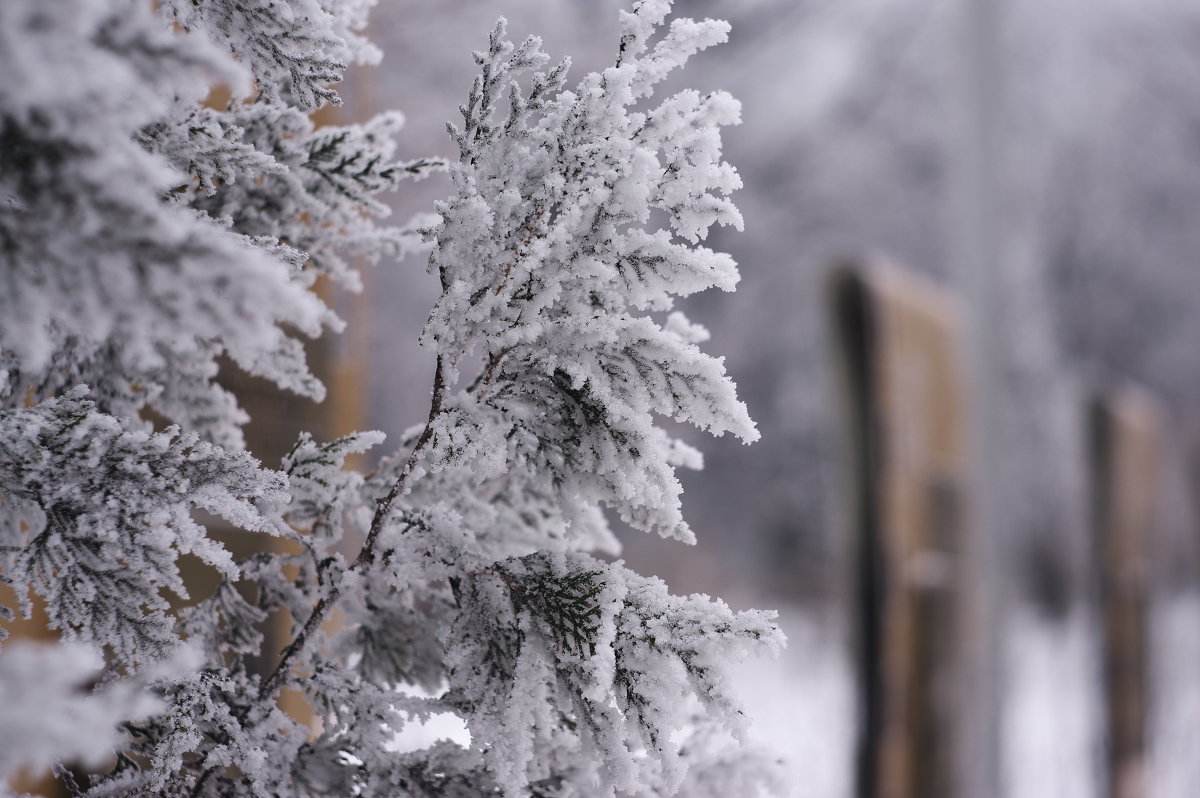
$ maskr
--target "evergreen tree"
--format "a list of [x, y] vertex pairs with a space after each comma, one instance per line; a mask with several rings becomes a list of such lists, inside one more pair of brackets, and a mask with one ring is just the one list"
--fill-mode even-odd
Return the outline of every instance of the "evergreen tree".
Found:
[[[338, 98], [330, 87], [349, 63], [379, 57], [361, 35], [368, 3], [330, 0], [164, 0], [7, 0], [0, 16], [0, 276], [0, 565], [22, 600], [37, 593], [71, 649], [3, 654], [1, 694], [22, 689], [37, 666], [50, 716], [5, 712], [0, 740], [23, 739], [0, 754], [0, 769], [82, 759], [93, 767], [83, 783], [61, 771], [73, 790], [90, 795], [415, 795], [442, 796], [747, 795], [774, 778], [770, 758], [734, 743], [745, 725], [722, 668], [745, 651], [782, 645], [769, 613], [738, 613], [705, 596], [680, 597], [600, 555], [618, 551], [604, 508], [635, 528], [691, 543], [674, 468], [700, 466], [701, 456], [656, 424], [661, 415], [750, 441], [758, 435], [719, 360], [698, 349], [708, 334], [672, 309], [672, 298], [738, 281], [732, 259], [698, 245], [713, 224], [742, 225], [729, 196], [740, 180], [720, 156], [720, 126], [738, 122], [738, 103], [723, 93], [654, 96], [662, 80], [697, 51], [725, 40], [725, 23], [669, 18], [670, 0], [643, 0], [624, 15], [615, 65], [567, 87], [568, 62], [552, 65], [535, 37], [514, 46], [496, 25], [452, 136], [458, 160], [394, 160], [395, 113], [359, 125], [315, 128], [307, 113]], [[316, 400], [323, 394], [295, 337], [342, 324], [307, 288], [319, 273], [356, 288], [350, 256], [400, 256], [418, 243], [418, 230], [384, 224], [380, 192], [446, 167], [453, 189], [424, 235], [441, 289], [421, 341], [437, 355], [428, 417], [369, 475], [343, 468], [346, 457], [382, 443], [377, 432], [321, 443], [303, 435], [276, 471], [241, 452], [244, 414], [216, 380], [218, 357]], [[196, 511], [295, 543], [291, 551], [235, 560], [205, 532]], [[447, 711], [464, 719], [472, 739], [398, 755], [389, 744], [408, 722]], [[172, 612], [166, 594], [187, 598], [177, 559], [194, 554], [222, 575], [216, 593]], [[260, 622], [280, 609], [293, 619], [293, 641], [264, 673]], [[302, 695], [320, 721], [311, 729], [280, 710], [281, 691]], [[201, 104], [216, 80], [235, 89], [223, 110]], [[93, 670], [80, 645], [103, 652], [98, 689], [82, 684]], [[72, 732], [55, 713], [67, 705], [87, 719]]]

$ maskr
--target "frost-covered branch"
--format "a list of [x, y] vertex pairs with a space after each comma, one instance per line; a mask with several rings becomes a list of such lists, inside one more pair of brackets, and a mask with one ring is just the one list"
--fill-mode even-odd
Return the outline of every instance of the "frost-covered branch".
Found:
[[[366, 2], [221, 0], [127, 4], [122, 0], [58, 0], [67, 13], [47, 13], [40, 0], [0, 4], [0, 61], [21, 84], [0, 89], [0, 276], [12, 290], [0, 296], [0, 556], [4, 580], [45, 600], [54, 626], [107, 649], [106, 683], [152, 691], [157, 707], [124, 726], [114, 768], [89, 774], [86, 795], [295, 796], [338, 795], [671, 795], [711, 761], [770, 763], [735, 751], [743, 720], [722, 669], [741, 655], [782, 645], [769, 613], [736, 613], [704, 596], [672, 597], [663, 584], [594, 555], [619, 551], [606, 511], [642, 530], [691, 542], [674, 468], [700, 466], [701, 455], [663, 430], [663, 417], [752, 441], [758, 435], [720, 360], [699, 349], [708, 334], [672, 309], [674, 298], [738, 282], [734, 261], [699, 244], [713, 224], [742, 224], [729, 196], [740, 180], [721, 158], [720, 126], [738, 122], [738, 104], [722, 93], [654, 97], [655, 88], [693, 53], [725, 39], [725, 23], [674, 19], [665, 0], [645, 0], [624, 16], [616, 65], [567, 86], [568, 61], [551, 66], [537, 38], [509, 43], [502, 21], [492, 32], [453, 135], [458, 162], [394, 157], [400, 115], [386, 113], [363, 125], [316, 127], [305, 113], [333, 97], [343, 64], [374, 56], [360, 36]], [[446, 168], [453, 193], [424, 228], [441, 291], [421, 338], [437, 358], [428, 415], [370, 475], [346, 469], [345, 460], [382, 442], [377, 432], [321, 443], [304, 434], [276, 472], [239, 451], [245, 415], [216, 379], [219, 357], [309, 397], [322, 394], [291, 331], [313, 335], [340, 323], [307, 288], [319, 273], [356, 288], [351, 261], [411, 250], [419, 224], [388, 228], [379, 194]], [[397, 755], [391, 744], [410, 722], [446, 712], [466, 722], [472, 740]], [[246, 530], [276, 534], [287, 542], [235, 561], [200, 524], [199, 511]], [[189, 598], [178, 561], [194, 554], [220, 576], [211, 594]], [[291, 639], [272, 665], [264, 624], [291, 620]], [[234, 99], [223, 109], [200, 104], [215, 79], [232, 83]], [[185, 644], [200, 661], [165, 675], [156, 670]]]
[[125, 667], [162, 660], [178, 641], [162, 589], [188, 596], [176, 560], [189, 553], [229, 575], [237, 573], [231, 557], [192, 516], [200, 509], [249, 530], [271, 531], [276, 527], [255, 508], [254, 501], [280, 501], [286, 494], [282, 476], [262, 471], [248, 454], [227, 452], [173, 429], [153, 434], [97, 412], [82, 386], [57, 399], [46, 400], [32, 408], [0, 412], [0, 540], [6, 544], [4, 575], [24, 601], [31, 587], [44, 599], [53, 628], [109, 648]]
[[[350, 571], [361, 571], [375, 564], [378, 541], [397, 499], [408, 487], [408, 483], [425, 448], [432, 438], [433, 424], [440, 414], [445, 386], [442, 363], [439, 358], [435, 369], [434, 384], [428, 420], [386, 496], [378, 502], [362, 547], [350, 567]], [[308, 617], [300, 631], [284, 651], [279, 663], [263, 683], [259, 693], [260, 700], [272, 700], [277, 690], [288, 676], [294, 659], [303, 653], [315, 631], [326, 620], [330, 610], [341, 596], [340, 584], [335, 584], [321, 598]]]

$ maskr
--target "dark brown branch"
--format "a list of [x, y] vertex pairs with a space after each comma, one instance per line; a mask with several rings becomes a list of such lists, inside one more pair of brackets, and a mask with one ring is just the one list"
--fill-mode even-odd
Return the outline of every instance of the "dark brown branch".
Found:
[[[426, 424], [389, 492], [377, 505], [366, 540], [349, 569], [353, 571], [360, 570], [374, 563], [376, 555], [375, 550], [379, 536], [395, 501], [405, 490], [421, 454], [432, 438], [433, 423], [441, 412], [446, 387], [443, 359], [439, 354], [436, 364], [430, 410]], [[278, 664], [261, 684], [256, 702], [235, 715], [240, 724], [246, 721], [252, 709], [271, 699], [282, 686], [294, 661], [305, 651], [317, 630], [341, 596], [342, 589], [340, 579], [316, 604], [301, 630], [284, 651]], [[190, 794], [192, 798], [196, 798], [219, 767], [213, 766], [206, 769], [199, 777]]]
[[481, 385], [489, 385], [495, 376], [497, 369], [503, 360], [511, 350], [512, 347], [506, 347], [491, 355], [487, 366], [484, 372], [480, 373], [473, 383], [467, 388], [467, 392], [472, 393], [478, 389]]
[[[395, 501], [405, 490], [421, 453], [432, 439], [433, 423], [441, 412], [445, 388], [443, 360], [439, 354], [435, 372], [429, 417], [424, 428], [387, 495], [378, 503], [365, 542], [348, 570], [357, 572], [374, 563], [378, 538]], [[278, 665], [261, 685], [259, 693], [259, 701], [269, 699], [282, 684], [293, 661], [304, 651], [319, 625], [324, 621], [330, 609], [341, 597], [341, 584], [340, 579], [317, 603], [301, 630], [285, 650]]]

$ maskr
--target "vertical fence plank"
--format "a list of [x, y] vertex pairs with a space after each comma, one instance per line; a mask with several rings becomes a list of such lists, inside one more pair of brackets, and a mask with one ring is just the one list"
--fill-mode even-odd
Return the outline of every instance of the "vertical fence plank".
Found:
[[850, 444], [848, 471], [848, 509], [855, 566], [857, 663], [861, 725], [855, 765], [858, 798], [944, 798], [953, 794], [956, 744], [953, 690], [957, 677], [959, 558], [964, 522], [966, 417], [958, 348], [959, 337], [953, 302], [932, 286], [895, 268], [873, 264], [845, 266], [834, 278], [832, 305], [841, 376], [841, 409]]
[[1106, 741], [1105, 779], [1109, 798], [1145, 798], [1144, 769], [1146, 753], [1148, 617], [1149, 592], [1148, 575], [1149, 544], [1157, 506], [1161, 451], [1160, 414], [1151, 398], [1139, 389], [1126, 388], [1095, 397], [1089, 412], [1089, 445], [1092, 470], [1092, 499], [1104, 677]]

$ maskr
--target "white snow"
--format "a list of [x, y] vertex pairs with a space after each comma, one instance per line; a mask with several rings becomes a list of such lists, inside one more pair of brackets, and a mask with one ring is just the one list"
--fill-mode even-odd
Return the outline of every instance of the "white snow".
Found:
[[797, 606], [780, 608], [780, 624], [788, 638], [788, 648], [774, 660], [762, 657], [748, 659], [733, 670], [734, 687], [751, 717], [750, 737], [772, 747], [787, 762], [789, 789], [784, 798], [848, 798], [852, 789], [852, 757], [854, 733], [855, 702], [849, 656], [841, 629], [831, 621], [815, 618]]
[[[1095, 625], [1079, 610], [1061, 621], [1052, 621], [1024, 612], [1013, 613], [1007, 644], [1007, 677], [1002, 728], [1003, 752], [1001, 794], [1009, 798], [1093, 798], [1101, 793], [1102, 717]], [[855, 698], [850, 659], [841, 627], [796, 606], [780, 609], [781, 624], [789, 639], [788, 649], [777, 659], [753, 658], [734, 669], [735, 686], [752, 718], [751, 737], [773, 747], [787, 762], [789, 787], [784, 798], [848, 798], [852, 795]], [[1194, 798], [1200, 776], [1200, 597], [1191, 596], [1160, 600], [1151, 624], [1150, 659], [1151, 683], [1147, 798]]]

